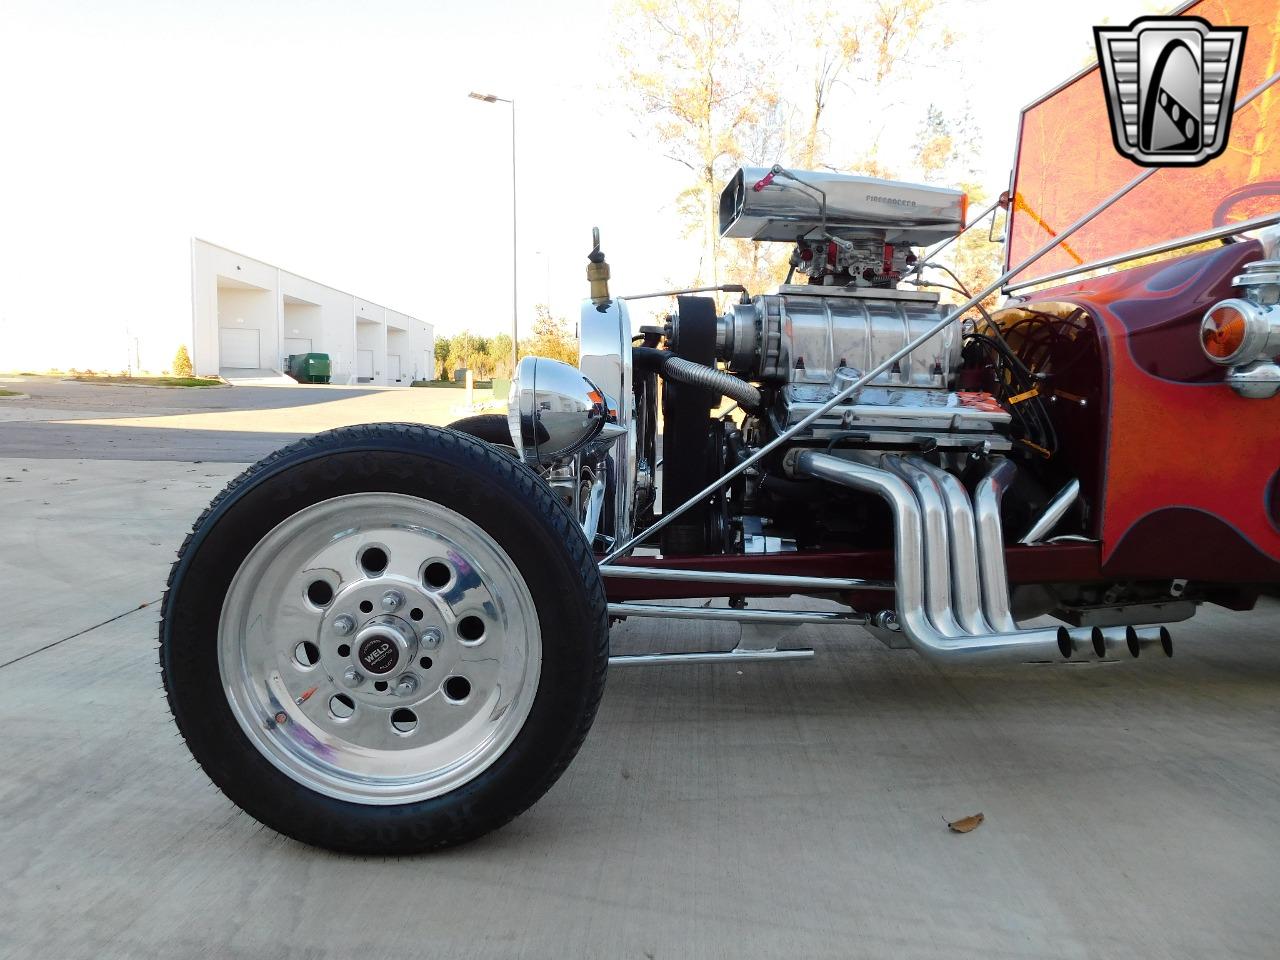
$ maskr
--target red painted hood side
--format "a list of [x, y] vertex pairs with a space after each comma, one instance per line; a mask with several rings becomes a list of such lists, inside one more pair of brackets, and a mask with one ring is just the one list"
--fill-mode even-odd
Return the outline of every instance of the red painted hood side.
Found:
[[1038, 292], [1031, 302], [1070, 302], [1090, 312], [1104, 348], [1104, 376], [1109, 376], [1108, 403], [1104, 423], [1100, 530], [1104, 574], [1119, 577], [1175, 576], [1192, 578], [1217, 573], [1211, 580], [1280, 581], [1280, 518], [1272, 517], [1274, 492], [1280, 467], [1280, 396], [1266, 400], [1243, 399], [1222, 381], [1223, 371], [1203, 359], [1198, 342], [1199, 319], [1211, 304], [1234, 293], [1231, 282], [1245, 263], [1260, 258], [1260, 244], [1249, 241]]

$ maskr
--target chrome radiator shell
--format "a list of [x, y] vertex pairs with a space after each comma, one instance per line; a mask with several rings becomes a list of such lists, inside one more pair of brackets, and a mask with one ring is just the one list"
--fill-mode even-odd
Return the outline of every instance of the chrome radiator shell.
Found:
[[579, 370], [616, 404], [616, 423], [622, 433], [610, 442], [604, 469], [611, 478], [612, 501], [602, 505], [612, 523], [603, 524], [614, 543], [624, 542], [632, 536], [634, 499], [637, 477], [637, 457], [633, 386], [631, 324], [625, 300], [614, 299], [598, 306], [590, 300], [582, 302], [580, 317]]

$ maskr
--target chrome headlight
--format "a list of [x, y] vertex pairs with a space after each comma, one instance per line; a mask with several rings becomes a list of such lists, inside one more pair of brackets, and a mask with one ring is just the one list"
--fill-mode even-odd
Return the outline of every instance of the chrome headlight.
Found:
[[555, 360], [536, 357], [526, 357], [520, 360], [510, 388], [508, 412], [509, 427], [514, 443], [524, 462], [535, 465], [549, 465], [573, 455], [601, 437], [602, 433], [613, 434], [608, 428], [611, 422], [616, 422], [616, 412], [609, 398], [575, 367]]

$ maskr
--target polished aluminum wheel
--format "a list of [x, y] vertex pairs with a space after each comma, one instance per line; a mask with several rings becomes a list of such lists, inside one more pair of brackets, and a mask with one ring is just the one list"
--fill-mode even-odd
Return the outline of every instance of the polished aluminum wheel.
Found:
[[537, 611], [520, 571], [493, 538], [474, 522], [436, 503], [402, 494], [356, 493], [316, 503], [281, 522], [252, 549], [237, 572], [223, 605], [217, 637], [221, 680], [233, 712], [249, 740], [275, 766], [296, 781], [329, 797], [366, 804], [400, 804], [438, 796], [469, 782], [495, 761], [510, 745], [526, 721], [538, 687], [542, 650]]

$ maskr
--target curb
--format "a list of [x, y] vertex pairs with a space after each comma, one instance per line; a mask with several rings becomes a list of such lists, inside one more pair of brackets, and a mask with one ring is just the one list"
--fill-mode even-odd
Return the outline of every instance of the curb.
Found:
[[67, 378], [61, 378], [61, 382], [69, 382], [101, 386], [131, 388], [196, 390], [230, 388], [233, 384], [224, 382], [215, 384], [185, 386], [176, 384], [159, 384], [127, 383], [78, 379], [71, 377]]

